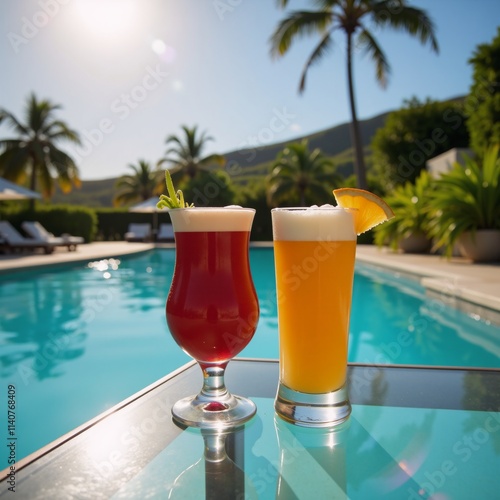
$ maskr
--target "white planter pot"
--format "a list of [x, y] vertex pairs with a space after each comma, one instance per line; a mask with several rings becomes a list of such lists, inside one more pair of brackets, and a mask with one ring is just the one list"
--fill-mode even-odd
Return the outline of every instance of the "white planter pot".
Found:
[[475, 262], [491, 262], [500, 260], [500, 230], [490, 230], [485, 229], [481, 230], [477, 230], [475, 233], [469, 232], [463, 233], [458, 239], [458, 246], [462, 256], [470, 259]]

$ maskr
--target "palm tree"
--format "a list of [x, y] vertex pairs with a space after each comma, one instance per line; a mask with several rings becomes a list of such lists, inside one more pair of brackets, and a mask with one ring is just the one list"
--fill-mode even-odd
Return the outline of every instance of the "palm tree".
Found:
[[164, 187], [164, 180], [163, 173], [157, 169], [152, 169], [150, 163], [144, 160], [139, 160], [137, 165], [129, 164], [128, 167], [133, 170], [133, 174], [121, 176], [118, 180], [115, 187], [119, 190], [113, 201], [116, 206], [129, 204], [135, 202], [145, 201], [152, 197], [161, 193]]
[[[352, 61], [354, 50], [362, 49], [370, 55], [376, 65], [376, 78], [381, 86], [385, 88], [390, 67], [385, 55], [366, 23], [370, 20], [375, 28], [389, 27], [418, 37], [423, 44], [428, 43], [434, 51], [438, 52], [438, 45], [434, 33], [434, 25], [424, 10], [407, 5], [406, 0], [316, 0], [319, 9], [312, 11], [293, 11], [279, 23], [271, 38], [271, 55], [275, 57], [284, 55], [296, 38], [316, 33], [320, 36], [320, 40], [308, 59], [302, 72], [299, 87], [299, 93], [304, 92], [307, 70], [325, 55], [333, 45], [332, 35], [336, 31], [342, 31], [346, 37], [346, 52], [348, 87], [351, 116], [351, 135], [355, 156], [354, 164], [358, 187], [366, 188], [366, 172], [364, 162], [361, 135], [358, 122], [355, 102]], [[288, 0], [278, 0], [279, 5], [284, 9], [288, 4]]]
[[340, 185], [342, 178], [336, 172], [332, 161], [324, 157], [319, 149], [309, 152], [307, 139], [301, 142], [289, 144], [277, 157], [271, 173], [268, 178], [268, 187], [267, 191], [268, 205], [273, 206], [283, 203], [301, 205], [326, 203], [333, 200], [332, 189]]
[[171, 164], [169, 169], [171, 173], [182, 172], [182, 176], [187, 176], [191, 181], [200, 170], [208, 170], [211, 165], [215, 163], [222, 166], [226, 163], [223, 155], [217, 154], [213, 154], [206, 156], [202, 156], [203, 151], [209, 141], [213, 140], [213, 137], [207, 136], [205, 131], [198, 135], [197, 126], [190, 128], [186, 126], [182, 126], [184, 137], [173, 135], [167, 136], [166, 143], [173, 146], [166, 151], [166, 157], [160, 161], [160, 164], [167, 162]]
[[[9, 180], [21, 184], [29, 179], [29, 187], [36, 191], [38, 183], [45, 198], [50, 198], [54, 192], [54, 178], [56, 178], [63, 192], [70, 192], [73, 186], [80, 187], [80, 182], [78, 169], [73, 159], [66, 153], [57, 147], [57, 142], [66, 140], [80, 145], [79, 134], [71, 129], [62, 121], [55, 118], [55, 112], [62, 107], [54, 104], [47, 100], [38, 100], [34, 93], [28, 99], [26, 111], [25, 122], [20, 121], [11, 113], [4, 109], [0, 109], [0, 124], [4, 121], [18, 134], [16, 138], [4, 139], [0, 140], [0, 148], [4, 150], [0, 155], [0, 175]], [[32, 209], [35, 201], [32, 201]]]

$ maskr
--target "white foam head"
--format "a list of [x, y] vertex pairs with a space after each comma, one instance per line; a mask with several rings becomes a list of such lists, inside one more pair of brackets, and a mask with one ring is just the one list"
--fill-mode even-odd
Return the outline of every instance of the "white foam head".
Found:
[[170, 209], [169, 213], [175, 232], [200, 232], [215, 231], [219, 232], [240, 231], [250, 231], [255, 213], [254, 209], [238, 207], [239, 206], [217, 207], [199, 207], [180, 209]]
[[352, 210], [329, 206], [321, 207], [299, 208], [278, 208], [271, 211], [273, 227], [273, 239], [276, 241], [347, 241], [356, 240], [356, 235], [354, 227], [354, 219]]

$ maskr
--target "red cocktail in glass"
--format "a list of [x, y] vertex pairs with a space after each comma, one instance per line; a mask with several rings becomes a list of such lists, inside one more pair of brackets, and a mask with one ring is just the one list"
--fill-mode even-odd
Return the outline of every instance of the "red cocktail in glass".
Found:
[[255, 406], [251, 401], [230, 394], [224, 386], [224, 371], [227, 363], [245, 347], [251, 339], [256, 329], [259, 316], [259, 306], [250, 271], [248, 250], [250, 230], [255, 210], [229, 207], [225, 208], [192, 208], [171, 210], [170, 214], [174, 229], [176, 244], [176, 260], [174, 274], [166, 305], [167, 322], [173, 337], [183, 350], [199, 362], [204, 374], [204, 384], [200, 394], [177, 402], [172, 409], [174, 417], [183, 424], [200, 427], [216, 427], [243, 422], [255, 414]]

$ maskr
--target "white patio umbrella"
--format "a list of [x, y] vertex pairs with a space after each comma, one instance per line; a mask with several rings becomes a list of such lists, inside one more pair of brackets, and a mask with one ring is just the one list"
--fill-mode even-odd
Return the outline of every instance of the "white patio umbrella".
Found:
[[153, 213], [153, 235], [156, 237], [158, 226], [158, 212], [163, 212], [167, 210], [166, 208], [158, 209], [156, 206], [159, 200], [158, 196], [148, 199], [138, 204], [134, 205], [129, 208], [129, 212], [146, 213]]
[[9, 181], [3, 178], [0, 178], [0, 201], [18, 200], [27, 199], [40, 199], [41, 195], [38, 193], [20, 186]]

